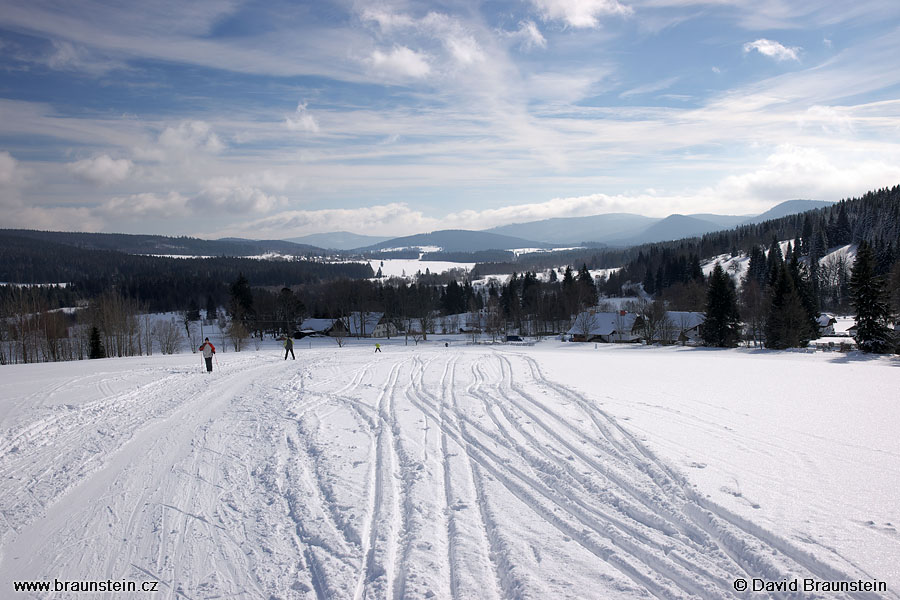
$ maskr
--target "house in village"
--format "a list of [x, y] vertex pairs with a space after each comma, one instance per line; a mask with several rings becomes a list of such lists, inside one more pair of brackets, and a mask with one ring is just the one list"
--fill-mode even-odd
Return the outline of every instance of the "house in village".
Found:
[[700, 312], [688, 311], [667, 311], [666, 316], [669, 322], [669, 327], [663, 328], [663, 333], [657, 341], [664, 343], [696, 344], [701, 342], [700, 328], [705, 321], [705, 314]]
[[567, 334], [574, 341], [589, 342], [593, 341], [608, 342], [634, 342], [640, 338], [634, 333], [635, 314], [626, 311], [608, 312], [601, 312], [590, 310], [581, 313], [577, 316]]
[[443, 334], [464, 333], [476, 333], [484, 330], [485, 315], [481, 312], [468, 312], [464, 313], [440, 316], [435, 319], [435, 330]]
[[835, 331], [834, 327], [837, 322], [836, 318], [832, 315], [823, 313], [817, 317], [818, 333], [819, 337], [835, 336]]
[[598, 342], [636, 342], [644, 340], [650, 343], [698, 343], [700, 339], [700, 327], [705, 319], [704, 313], [681, 311], [666, 311], [666, 324], [656, 328], [653, 339], [645, 340], [645, 330], [643, 316], [625, 311], [603, 312], [589, 310], [581, 313], [577, 316], [567, 334], [573, 341]]
[[335, 325], [342, 334], [349, 337], [366, 338], [370, 337], [383, 338], [395, 337], [398, 333], [398, 329], [395, 323], [385, 317], [384, 312], [366, 312], [354, 311], [347, 317], [337, 320]]
[[333, 327], [334, 323], [334, 319], [309, 318], [302, 321], [299, 328], [299, 336], [294, 336], [300, 338], [312, 335], [329, 335]]
[[398, 333], [398, 329], [394, 323], [384, 317], [384, 313], [376, 312], [353, 312], [349, 316], [335, 319], [325, 318], [313, 318], [305, 319], [301, 324], [299, 330], [300, 337], [311, 335], [320, 335], [336, 337], [395, 337]]

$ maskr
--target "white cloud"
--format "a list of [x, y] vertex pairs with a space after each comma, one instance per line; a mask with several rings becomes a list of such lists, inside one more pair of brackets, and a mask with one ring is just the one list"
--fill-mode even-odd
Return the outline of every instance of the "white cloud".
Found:
[[224, 150], [225, 145], [209, 124], [203, 121], [184, 121], [175, 126], [168, 126], [158, 135], [155, 142], [145, 146], [138, 146], [133, 149], [134, 157], [139, 160], [152, 162], [185, 164], [194, 162], [205, 155], [215, 155]]
[[756, 169], [743, 174], [726, 177], [716, 186], [715, 193], [738, 199], [743, 198], [758, 202], [766, 201], [773, 202], [799, 198], [833, 200], [860, 195], [869, 190], [896, 184], [900, 179], [900, 165], [897, 154], [875, 158], [867, 153], [845, 153], [795, 145], [786, 144], [780, 146], [766, 158], [765, 163]]
[[406, 203], [392, 203], [384, 205], [380, 205], [351, 209], [333, 209], [285, 211], [250, 223], [243, 227], [216, 232], [214, 236], [231, 235], [241, 235], [247, 232], [254, 232], [254, 237], [287, 237], [325, 231], [349, 230], [386, 235], [404, 235], [410, 232], [434, 229], [438, 220], [424, 217], [420, 211], [410, 209]]
[[285, 124], [288, 129], [292, 131], [301, 131], [309, 133], [317, 133], [319, 130], [319, 125], [316, 119], [309, 113], [306, 103], [298, 103], [295, 113], [286, 117]]
[[773, 58], [779, 62], [787, 60], [800, 61], [799, 54], [802, 48], [798, 47], [787, 47], [776, 41], [761, 38], [755, 41], [745, 43], [743, 47], [744, 53], [748, 53], [754, 50], [767, 57]]
[[515, 31], [507, 31], [501, 32], [503, 36], [518, 42], [518, 46], [525, 51], [529, 51], [536, 47], [547, 48], [547, 41], [537, 26], [533, 21], [527, 20], [519, 23], [519, 29]]
[[7, 151], [2, 151], [0, 154], [0, 186], [4, 187], [11, 186], [19, 182], [21, 175], [17, 160]]
[[381, 74], [393, 77], [418, 79], [427, 76], [431, 69], [426, 55], [417, 52], [405, 46], [397, 46], [387, 52], [375, 49], [369, 57], [369, 63], [375, 71]]
[[201, 192], [189, 201], [189, 206], [199, 214], [209, 210], [238, 214], [266, 213], [287, 203], [287, 199], [282, 196], [269, 195], [260, 189], [241, 182], [233, 178], [221, 178], [209, 182]]
[[574, 28], [591, 28], [598, 27], [600, 23], [600, 17], [612, 15], [620, 15], [624, 16], [631, 15], [634, 11], [629, 7], [621, 4], [616, 0], [532, 0], [532, 4], [539, 10], [545, 20], [559, 20]]
[[13, 206], [4, 213], [4, 226], [57, 231], [89, 231], [93, 232], [102, 231], [106, 223], [103, 219], [96, 216], [91, 208], [85, 207], [55, 207], [27, 206], [20, 204]]
[[415, 20], [411, 16], [390, 11], [382, 7], [365, 6], [360, 15], [364, 21], [375, 21], [383, 32], [390, 32], [398, 29], [410, 27], [415, 24]]
[[101, 185], [107, 185], [121, 182], [128, 178], [134, 168], [134, 163], [127, 159], [112, 159], [107, 153], [96, 157], [77, 161], [68, 165], [68, 170], [84, 181]]
[[125, 68], [126, 64], [99, 56], [82, 45], [77, 45], [67, 41], [53, 40], [53, 50], [43, 61], [51, 69], [63, 71], [78, 71], [95, 76], [104, 75], [113, 70]]
[[673, 76], [662, 80], [648, 83], [628, 90], [620, 94], [621, 98], [638, 95], [648, 94], [666, 89], [670, 87], [681, 78], [677, 76]]
[[180, 123], [177, 127], [168, 127], [159, 135], [159, 142], [164, 148], [182, 152], [188, 152], [196, 150], [201, 150], [212, 153], [218, 153], [224, 149], [224, 145], [213, 131], [210, 125], [202, 121], [188, 121]]
[[96, 209], [94, 213], [105, 219], [136, 221], [148, 218], [168, 218], [181, 217], [189, 215], [187, 198], [176, 192], [169, 192], [168, 194], [146, 193], [141, 193], [110, 199]]

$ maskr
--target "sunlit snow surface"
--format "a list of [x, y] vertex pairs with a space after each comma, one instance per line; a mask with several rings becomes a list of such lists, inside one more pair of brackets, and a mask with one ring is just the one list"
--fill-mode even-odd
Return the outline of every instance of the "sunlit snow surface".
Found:
[[[383, 353], [366, 340], [339, 349], [330, 339], [297, 342], [297, 360], [284, 362], [278, 347], [220, 355], [213, 375], [201, 373], [201, 359], [194, 354], [0, 367], [0, 588], [8, 595], [13, 580], [159, 580], [163, 598], [720, 598], [766, 596], [733, 592], [735, 578], [877, 579], [888, 583], [890, 598], [900, 590], [900, 461], [898, 360], [857, 355], [573, 344], [545, 341], [533, 346], [466, 346], [460, 338], [440, 338], [417, 346], [381, 341]], [[802, 596], [841, 599], [841, 593]]]

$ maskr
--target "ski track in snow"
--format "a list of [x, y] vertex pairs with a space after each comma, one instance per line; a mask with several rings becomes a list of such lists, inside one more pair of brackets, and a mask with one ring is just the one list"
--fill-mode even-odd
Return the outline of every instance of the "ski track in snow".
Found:
[[[848, 580], [853, 578], [781, 537], [711, 502], [589, 398], [545, 376], [539, 363], [525, 352], [471, 348], [459, 351], [430, 348], [379, 354], [334, 350], [305, 352], [295, 364], [270, 357], [232, 355], [227, 368], [207, 376], [188, 369], [163, 368], [133, 388], [101, 378], [96, 384], [100, 398], [76, 405], [38, 406], [0, 436], [0, 585], [10, 590], [12, 580], [159, 580], [158, 598], [462, 599], [595, 598], [737, 598], [732, 586], [736, 578]], [[61, 394], [72, 381], [54, 382], [25, 400]], [[803, 594], [802, 598], [867, 598], [875, 595]]]

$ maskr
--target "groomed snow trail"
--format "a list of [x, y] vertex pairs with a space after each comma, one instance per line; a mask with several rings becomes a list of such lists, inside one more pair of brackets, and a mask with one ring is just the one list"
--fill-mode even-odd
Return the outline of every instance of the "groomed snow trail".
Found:
[[[0, 443], [0, 550], [0, 586], [9, 591], [13, 580], [159, 580], [158, 598], [510, 599], [547, 598], [733, 598], [736, 577], [778, 581], [806, 577], [828, 580], [851, 579], [793, 544], [713, 504], [586, 397], [545, 376], [538, 362], [526, 353], [469, 348], [393, 348], [372, 356], [369, 347], [303, 351], [296, 362], [257, 355], [231, 355], [225, 368], [209, 377], [192, 368], [149, 367], [132, 388], [98, 376], [95, 400], [34, 409], [1, 434]], [[42, 392], [63, 395], [67, 383], [53, 381]]]

